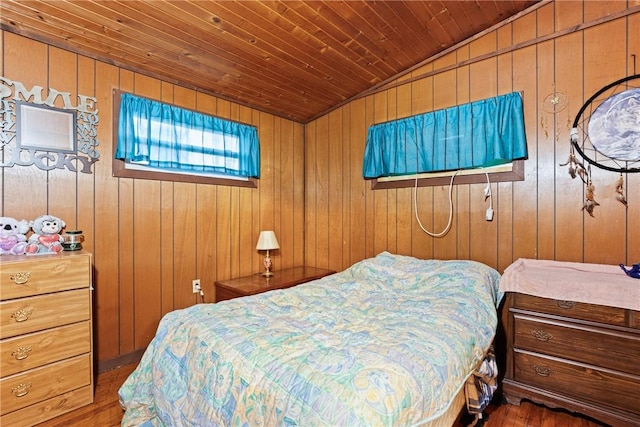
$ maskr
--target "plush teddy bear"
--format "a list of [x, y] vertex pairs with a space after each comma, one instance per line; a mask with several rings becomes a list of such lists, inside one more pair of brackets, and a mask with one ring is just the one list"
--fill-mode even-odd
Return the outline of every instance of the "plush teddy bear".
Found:
[[8, 217], [0, 217], [0, 255], [24, 255], [27, 244], [27, 239], [25, 234], [29, 231], [30, 227], [29, 223], [25, 220], [18, 221], [14, 218]]
[[29, 238], [26, 250], [26, 254], [47, 253], [57, 253], [63, 251], [62, 243], [64, 240], [60, 232], [66, 225], [62, 219], [51, 215], [41, 215], [31, 222], [31, 227], [34, 232]]

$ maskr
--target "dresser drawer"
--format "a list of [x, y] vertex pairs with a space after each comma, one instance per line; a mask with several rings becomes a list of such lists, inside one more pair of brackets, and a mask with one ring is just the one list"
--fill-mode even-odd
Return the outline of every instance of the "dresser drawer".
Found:
[[23, 258], [23, 260], [3, 262], [0, 272], [0, 299], [5, 300], [43, 294], [65, 290], [90, 287], [91, 280], [90, 255], [67, 255], [59, 254], [57, 255], [27, 256], [14, 258]]
[[6, 338], [82, 321], [90, 318], [91, 303], [89, 288], [44, 295], [0, 302], [0, 339]]
[[637, 359], [640, 354], [640, 335], [562, 322], [515, 314], [514, 319], [515, 324], [514, 347], [573, 360], [633, 374], [640, 375], [640, 364]]
[[26, 372], [0, 379], [0, 399], [3, 415], [19, 409], [87, 385], [91, 384], [91, 354], [86, 354], [31, 370]]
[[550, 299], [537, 297], [525, 294], [514, 294], [514, 308], [548, 314], [570, 317], [574, 319], [578, 319], [620, 326], [624, 326], [628, 323], [625, 318], [625, 310], [621, 308], [617, 308], [577, 302]]
[[637, 393], [640, 388], [640, 376], [635, 375], [618, 373], [590, 365], [571, 362], [563, 359], [546, 356], [540, 354], [514, 349], [515, 359], [514, 379], [525, 384], [576, 398], [595, 402], [639, 414], [640, 410]]
[[89, 404], [93, 402], [93, 388], [91, 384], [83, 387], [37, 403], [33, 405], [12, 412], [6, 415], [0, 416], [0, 426], [23, 427], [30, 427], [61, 415]]
[[91, 325], [88, 320], [80, 323], [59, 327], [0, 341], [0, 371], [3, 377], [24, 371], [78, 355], [91, 352]]

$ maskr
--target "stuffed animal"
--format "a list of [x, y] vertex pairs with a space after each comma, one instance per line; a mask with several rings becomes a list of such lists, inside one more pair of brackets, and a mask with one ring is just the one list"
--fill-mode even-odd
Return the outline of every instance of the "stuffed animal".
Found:
[[8, 217], [0, 217], [0, 255], [24, 255], [27, 244], [27, 239], [25, 234], [29, 231], [30, 227], [29, 223], [25, 220], [18, 221], [14, 218]]
[[62, 243], [64, 240], [60, 232], [65, 226], [64, 221], [57, 217], [50, 215], [42, 215], [30, 222], [31, 227], [34, 232], [29, 238], [26, 250], [26, 254], [47, 253], [57, 253], [63, 251]]

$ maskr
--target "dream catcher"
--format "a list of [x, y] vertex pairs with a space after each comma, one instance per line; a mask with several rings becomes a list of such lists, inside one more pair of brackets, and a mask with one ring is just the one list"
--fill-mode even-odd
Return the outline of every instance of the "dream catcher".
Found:
[[640, 172], [640, 73], [616, 81], [602, 88], [587, 100], [578, 112], [573, 123], [570, 136], [571, 140], [570, 153], [567, 161], [559, 166], [568, 166], [568, 171], [572, 178], [580, 177], [586, 187], [583, 209], [592, 217], [594, 209], [599, 205], [595, 198], [595, 189], [591, 177], [591, 166], [610, 171], [619, 173], [615, 186], [615, 197], [623, 206], [627, 204], [624, 192], [624, 174]]
[[[545, 97], [542, 104], [542, 110], [540, 114], [540, 124], [545, 134], [545, 138], [549, 138], [549, 127], [548, 120], [545, 119], [545, 113], [551, 114], [555, 117], [561, 112], [567, 108], [568, 104], [568, 96], [562, 92], [555, 91]], [[560, 130], [557, 130], [554, 136], [556, 143], [559, 141]], [[569, 116], [567, 111], [567, 128], [568, 130], [572, 120]]]

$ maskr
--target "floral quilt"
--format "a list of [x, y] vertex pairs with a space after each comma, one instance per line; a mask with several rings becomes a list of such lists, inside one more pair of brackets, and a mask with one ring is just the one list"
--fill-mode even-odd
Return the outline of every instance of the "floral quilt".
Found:
[[210, 304], [202, 304], [169, 313], [162, 320], [139, 365], [119, 390], [120, 402], [125, 411], [122, 426], [386, 426], [419, 425], [437, 417], [447, 409], [468, 378], [481, 363], [493, 340], [497, 323], [497, 306], [502, 295], [498, 292], [499, 274], [493, 269], [478, 262], [425, 260], [383, 252], [375, 257], [358, 262], [342, 272], [291, 288]]

